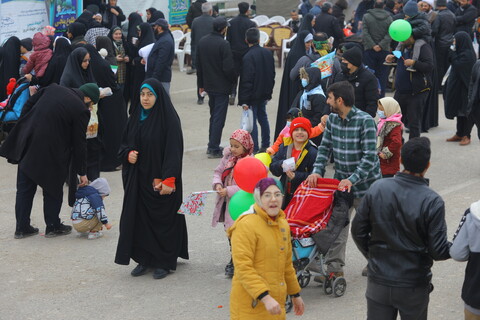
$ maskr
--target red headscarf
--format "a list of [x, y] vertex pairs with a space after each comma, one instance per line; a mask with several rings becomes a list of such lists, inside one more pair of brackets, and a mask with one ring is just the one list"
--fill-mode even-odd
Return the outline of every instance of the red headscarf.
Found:
[[254, 144], [251, 136], [249, 132], [242, 129], [238, 129], [234, 131], [230, 138], [235, 140], [239, 142], [244, 148], [247, 151], [239, 156], [234, 156], [230, 153], [228, 156], [227, 162], [224, 170], [222, 174], [222, 182], [225, 182], [226, 177], [228, 176], [233, 169], [239, 159], [243, 158], [252, 154], [253, 152]]

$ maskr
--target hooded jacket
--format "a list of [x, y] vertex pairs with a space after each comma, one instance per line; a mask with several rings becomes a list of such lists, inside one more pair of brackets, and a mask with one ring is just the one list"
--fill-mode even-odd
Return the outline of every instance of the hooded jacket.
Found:
[[[232, 256], [235, 267], [235, 272], [232, 282], [232, 287], [230, 297], [230, 312], [232, 320], [246, 319], [244, 320], [285, 319], [285, 306], [284, 302], [287, 294], [292, 295], [300, 292], [300, 287], [298, 283], [292, 261], [292, 250], [290, 232], [290, 228], [283, 212], [281, 210], [275, 220], [270, 219], [265, 211], [255, 204], [251, 210], [241, 215], [227, 232], [232, 244]], [[256, 298], [266, 291], [279, 303], [283, 313], [278, 316], [270, 315], [262, 302]]]
[[450, 249], [450, 254], [453, 259], [459, 261], [468, 261], [465, 272], [465, 277], [462, 289], [462, 298], [466, 304], [476, 309], [480, 309], [480, 290], [477, 289], [480, 287], [480, 274], [478, 271], [480, 267], [480, 200], [471, 205], [469, 209], [467, 209], [462, 218], [454, 237], [453, 243]]
[[389, 27], [393, 20], [391, 16], [388, 12], [383, 9], [379, 8], [375, 8], [367, 11], [363, 18], [363, 41], [364, 49], [367, 50], [372, 49], [375, 45], [379, 45], [383, 50], [389, 50], [390, 48], [391, 38], [388, 31]]
[[49, 37], [39, 32], [34, 35], [32, 43], [34, 50], [31, 55], [27, 63], [22, 70], [23, 73], [26, 74], [30, 73], [33, 68], [34, 71], [37, 78], [42, 77], [44, 74], [50, 60], [52, 58], [53, 52], [50, 48], [51, 41]]

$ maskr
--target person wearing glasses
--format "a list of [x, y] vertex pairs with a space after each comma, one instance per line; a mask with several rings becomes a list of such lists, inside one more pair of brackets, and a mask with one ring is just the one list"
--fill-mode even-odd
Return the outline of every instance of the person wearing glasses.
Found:
[[292, 261], [292, 250], [289, 225], [281, 208], [283, 195], [275, 180], [271, 178], [264, 178], [259, 181], [254, 190], [255, 204], [246, 212], [242, 214], [228, 232], [232, 245], [232, 255], [235, 267], [230, 298], [230, 313], [231, 319], [285, 319], [285, 301], [287, 294], [291, 296], [296, 316], [304, 313], [304, 304], [300, 294], [301, 289], [298, 283]]

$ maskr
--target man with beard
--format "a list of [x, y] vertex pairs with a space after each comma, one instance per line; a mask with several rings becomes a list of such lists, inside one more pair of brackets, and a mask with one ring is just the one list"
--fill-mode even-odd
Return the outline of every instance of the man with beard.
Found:
[[[327, 91], [327, 102], [330, 106], [332, 112], [329, 116], [315, 162], [313, 172], [306, 180], [311, 187], [316, 187], [318, 179], [324, 176], [326, 166], [332, 153], [335, 165], [335, 171], [334, 178], [341, 181], [337, 189], [353, 192], [354, 198], [353, 207], [349, 211], [349, 219], [354, 208], [356, 209], [367, 190], [375, 181], [381, 178], [380, 166], [376, 150], [376, 127], [374, 119], [367, 113], [354, 106], [355, 97], [352, 85], [347, 80], [332, 84]], [[337, 277], [344, 276], [343, 268], [345, 261], [346, 244], [348, 237], [349, 227], [345, 226], [327, 254], [326, 262], [327, 274], [332, 273]], [[366, 269], [362, 274], [366, 276]]]
[[66, 181], [70, 161], [74, 172], [80, 176], [80, 186], [85, 186], [88, 182], [86, 175], [87, 149], [86, 136], [87, 126], [90, 116], [89, 108], [92, 103], [98, 101], [100, 95], [98, 86], [93, 83], [87, 83], [76, 90], [53, 84], [42, 89], [28, 100], [23, 108], [21, 117], [0, 149], [0, 156], [5, 157], [11, 163], [18, 164], [16, 202], [15, 206], [16, 224], [15, 239], [20, 239], [38, 234], [39, 229], [34, 227], [30, 223], [30, 218], [34, 196], [38, 185], [42, 188], [44, 201], [44, 217], [46, 225], [45, 237], [49, 238], [69, 234], [72, 228], [61, 223], [59, 216], [63, 199], [63, 185]]
[[175, 55], [175, 47], [173, 37], [169, 29], [169, 23], [164, 19], [160, 18], [152, 24], [155, 33], [158, 37], [148, 57], [146, 75], [146, 79], [150, 78], [154, 78], [160, 81], [165, 90], [169, 93], [172, 74], [171, 66]]
[[459, 6], [456, 10], [455, 13], [456, 18], [455, 19], [456, 23], [456, 27], [455, 32], [456, 33], [460, 31], [464, 31], [468, 33], [473, 40], [473, 28], [474, 24], [477, 17], [477, 10], [474, 6], [470, 4], [468, 0], [458, 0]]

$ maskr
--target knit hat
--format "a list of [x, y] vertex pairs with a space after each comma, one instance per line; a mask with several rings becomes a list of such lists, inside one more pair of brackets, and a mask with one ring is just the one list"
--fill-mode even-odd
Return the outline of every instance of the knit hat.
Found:
[[357, 67], [360, 67], [362, 63], [363, 54], [361, 49], [356, 46], [354, 46], [343, 53], [343, 58], [353, 65]]
[[20, 41], [22, 47], [23, 46], [27, 51], [31, 51], [33, 47], [32, 42], [32, 38], [25, 38]]
[[78, 89], [81, 91], [88, 97], [92, 100], [94, 104], [98, 103], [100, 97], [100, 93], [99, 88], [96, 83], [87, 83], [83, 85]]
[[445, 7], [447, 4], [447, 0], [437, 0], [437, 2], [436, 6], [438, 7], [440, 6]]
[[309, 138], [311, 136], [311, 132], [312, 126], [310, 120], [306, 119], [308, 118], [301, 117], [297, 117], [291, 122], [290, 127], [290, 135], [292, 136], [293, 131], [298, 128], [302, 128], [306, 130]]
[[413, 17], [417, 15], [418, 13], [418, 7], [417, 2], [411, 0], [407, 2], [403, 9], [403, 11], [407, 17]]
[[107, 180], [104, 178], [97, 178], [97, 179], [93, 181], [88, 185], [96, 189], [101, 196], [107, 196], [110, 194], [111, 190]]

